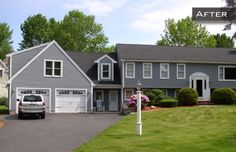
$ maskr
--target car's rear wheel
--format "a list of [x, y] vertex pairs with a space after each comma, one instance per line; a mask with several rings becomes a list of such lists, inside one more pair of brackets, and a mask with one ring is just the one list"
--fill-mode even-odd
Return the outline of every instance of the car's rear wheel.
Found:
[[45, 113], [44, 111], [41, 115], [41, 118], [44, 119], [45, 119]]
[[18, 119], [22, 119], [22, 113], [20, 111], [18, 114]]

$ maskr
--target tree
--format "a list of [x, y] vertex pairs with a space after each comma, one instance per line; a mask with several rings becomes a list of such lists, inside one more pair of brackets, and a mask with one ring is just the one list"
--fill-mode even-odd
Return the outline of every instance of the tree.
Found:
[[58, 36], [55, 38], [62, 47], [63, 48], [67, 50], [80, 51], [97, 51], [101, 50], [105, 47], [108, 42], [108, 38], [104, 35], [103, 29], [101, 24], [97, 24], [95, 21], [95, 17], [91, 15], [86, 15], [82, 12], [75, 10], [73, 10], [68, 13], [60, 23]]
[[212, 37], [206, 29], [206, 27], [196, 23], [189, 17], [187, 17], [187, 18], [179, 20], [176, 23], [174, 19], [169, 19], [165, 21], [165, 26], [164, 35], [161, 35], [161, 40], [157, 41], [157, 45], [166, 46], [184, 46], [203, 47], [215, 47], [216, 43], [216, 41], [213, 36]]
[[64, 17], [62, 21], [57, 21], [53, 18], [47, 20], [46, 17], [41, 14], [34, 15], [27, 18], [21, 26], [22, 33], [23, 39], [20, 45], [21, 49], [31, 47], [49, 41], [56, 40], [62, 48], [66, 50], [77, 51], [98, 51], [103, 50], [108, 42], [108, 38], [104, 34], [103, 30], [102, 25], [95, 22], [95, 17], [91, 15], [86, 15], [82, 12], [76, 10], [72, 10], [66, 15]]
[[216, 41], [216, 47], [219, 48], [233, 48], [234, 47], [234, 43], [233, 38], [231, 38], [227, 36], [225, 35], [227, 34], [215, 34], [217, 35], [213, 35]]
[[49, 30], [49, 25], [47, 20], [46, 17], [41, 14], [36, 14], [38, 15], [30, 16], [28, 17], [21, 26], [20, 28], [22, 32], [23, 40], [19, 43], [20, 47], [20, 49], [23, 49], [34, 46], [50, 41]]
[[[236, 17], [236, 10], [235, 9], [236, 5], [236, 1], [234, 0], [225, 0], [226, 4], [226, 7], [233, 8], [232, 12], [231, 17], [229, 20], [230, 23], [226, 24], [223, 30], [231, 30], [232, 22], [233, 24]], [[232, 37], [234, 39], [236, 39], [236, 33], [235, 31]]]
[[114, 45], [109, 45], [111, 46], [107, 46], [100, 50], [98, 51], [101, 52], [108, 53], [115, 52], [116, 46]]
[[12, 49], [12, 43], [13, 43], [11, 39], [12, 34], [12, 30], [10, 30], [10, 26], [6, 23], [0, 23], [0, 59], [4, 59], [7, 53], [10, 53]]

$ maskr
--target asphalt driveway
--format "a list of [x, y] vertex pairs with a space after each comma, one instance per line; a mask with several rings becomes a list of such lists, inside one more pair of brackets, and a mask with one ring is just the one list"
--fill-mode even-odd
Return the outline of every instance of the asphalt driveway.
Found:
[[116, 114], [50, 114], [46, 116], [45, 120], [28, 118], [23, 120], [19, 120], [14, 116], [0, 116], [0, 118], [4, 121], [5, 125], [3, 128], [0, 128], [0, 152], [63, 152], [70, 152], [81, 144], [85, 143], [89, 139], [95, 136], [106, 128], [113, 124], [123, 116]]

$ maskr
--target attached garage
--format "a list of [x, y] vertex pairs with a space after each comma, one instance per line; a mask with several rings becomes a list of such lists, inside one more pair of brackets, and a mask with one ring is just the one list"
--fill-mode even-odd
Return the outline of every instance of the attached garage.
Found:
[[[50, 102], [51, 97], [50, 99], [51, 89], [49, 88], [17, 88], [17, 98], [15, 99], [21, 99], [21, 96], [25, 94], [41, 94], [44, 98], [46, 107], [46, 111], [48, 114], [50, 107], [51, 100]], [[16, 102], [16, 113], [18, 113], [18, 108], [19, 102]]]
[[87, 90], [85, 89], [56, 89], [55, 92], [56, 93], [55, 106], [56, 113], [73, 113], [86, 112], [87, 110]]

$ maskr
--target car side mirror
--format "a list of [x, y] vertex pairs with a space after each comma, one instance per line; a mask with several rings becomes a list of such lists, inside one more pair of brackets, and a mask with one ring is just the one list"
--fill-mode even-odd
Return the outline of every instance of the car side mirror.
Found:
[[20, 101], [18, 98], [17, 101]]

